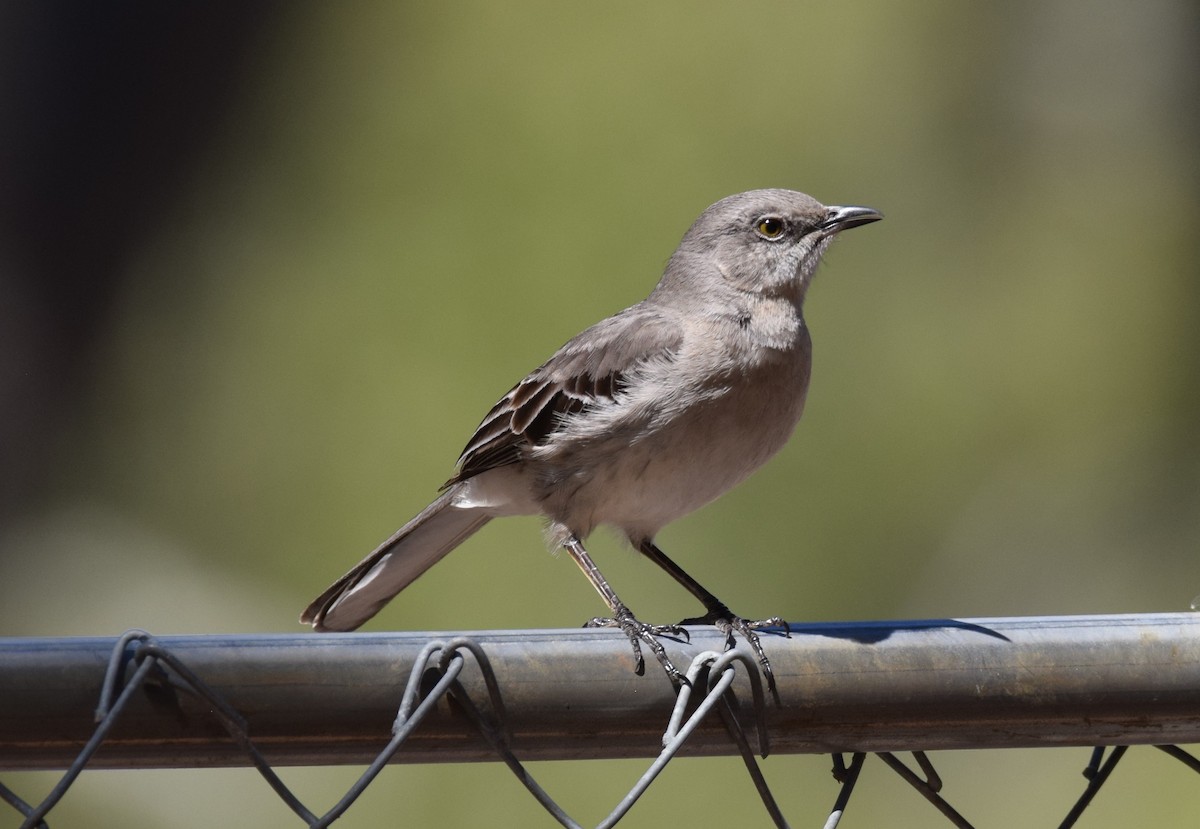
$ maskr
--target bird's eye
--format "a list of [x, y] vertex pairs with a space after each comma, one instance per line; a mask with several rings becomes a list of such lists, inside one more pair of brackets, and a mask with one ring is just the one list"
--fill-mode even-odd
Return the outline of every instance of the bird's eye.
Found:
[[774, 240], [779, 238], [783, 235], [785, 228], [784, 220], [774, 216], [766, 216], [757, 220], [755, 227], [757, 233], [762, 237], [769, 240]]

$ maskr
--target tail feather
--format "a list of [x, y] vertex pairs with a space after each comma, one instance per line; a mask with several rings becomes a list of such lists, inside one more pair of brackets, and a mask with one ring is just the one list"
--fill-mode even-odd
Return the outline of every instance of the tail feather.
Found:
[[392, 598], [490, 520], [492, 512], [484, 508], [455, 506], [453, 502], [458, 490], [456, 486], [449, 489], [314, 600], [302, 613], [299, 621], [310, 624], [318, 631], [353, 631], [372, 617]]

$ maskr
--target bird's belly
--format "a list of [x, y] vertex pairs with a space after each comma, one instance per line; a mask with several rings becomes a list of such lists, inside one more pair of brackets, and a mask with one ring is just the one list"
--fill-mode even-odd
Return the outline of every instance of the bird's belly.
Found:
[[558, 476], [545, 493], [544, 510], [550, 518], [583, 535], [602, 523], [618, 527], [633, 539], [652, 538], [660, 528], [706, 504], [738, 484], [769, 459], [786, 443], [803, 411], [805, 382], [757, 384], [730, 388], [703, 403], [665, 417], [652, 428], [640, 431], [632, 444], [618, 434], [610, 442], [600, 441], [574, 475]]

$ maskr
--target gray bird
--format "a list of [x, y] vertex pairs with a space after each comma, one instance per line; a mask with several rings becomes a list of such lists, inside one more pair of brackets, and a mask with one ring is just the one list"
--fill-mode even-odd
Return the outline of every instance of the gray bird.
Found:
[[785, 444], [802, 414], [810, 375], [811, 340], [802, 315], [804, 296], [825, 250], [838, 232], [882, 219], [878, 210], [856, 206], [825, 206], [803, 193], [769, 188], [732, 195], [708, 207], [687, 232], [648, 298], [584, 330], [510, 390], [487, 414], [459, 458], [457, 473], [443, 485], [440, 496], [310, 604], [300, 618], [318, 630], [345, 631], [359, 627], [400, 591], [494, 517], [537, 514], [546, 518], [550, 543], [567, 550], [608, 606], [612, 616], [590, 620], [588, 626], [620, 628], [632, 643], [639, 675], [643, 669], [641, 644], [648, 646], [674, 682], [684, 682], [656, 636], [687, 634], [679, 625], [649, 625], [637, 620], [606, 581], [582, 544], [597, 525], [610, 525], [704, 604], [706, 615], [682, 623], [715, 623], [732, 648], [734, 630], [750, 643], [770, 683], [774, 679], [755, 630], [786, 625], [779, 617], [751, 622], [737, 616], [654, 545], [654, 535], [667, 524], [717, 498], [761, 466]]

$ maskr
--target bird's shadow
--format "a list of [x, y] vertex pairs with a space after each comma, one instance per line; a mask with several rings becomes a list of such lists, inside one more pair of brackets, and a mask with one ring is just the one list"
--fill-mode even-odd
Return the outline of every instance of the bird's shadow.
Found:
[[764, 628], [759, 632], [783, 635], [810, 635], [854, 641], [863, 644], [877, 644], [900, 632], [948, 629], [969, 631], [1007, 642], [1011, 641], [1006, 635], [979, 624], [952, 619], [925, 619], [924, 620], [882, 621], [820, 622], [789, 623], [786, 631], [783, 627]]

